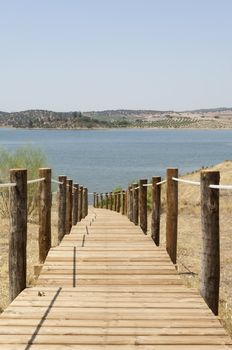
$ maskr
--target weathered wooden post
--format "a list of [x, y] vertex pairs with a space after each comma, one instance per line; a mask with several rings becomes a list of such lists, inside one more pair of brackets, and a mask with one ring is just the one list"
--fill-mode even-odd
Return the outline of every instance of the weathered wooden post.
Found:
[[133, 206], [132, 199], [131, 193], [132, 195], [132, 187], [130, 184], [128, 187], [127, 193], [128, 191], [128, 196], [127, 196], [128, 198], [127, 211], [128, 218], [131, 222], [132, 220], [132, 210]]
[[139, 212], [140, 222], [140, 226], [144, 233], [146, 234], [147, 230], [147, 186], [143, 186], [146, 185], [147, 185], [147, 179], [141, 179], [139, 182]]
[[108, 193], [105, 193], [105, 206], [107, 210], [108, 208]]
[[83, 187], [82, 203], [82, 218], [84, 219], [86, 215], [85, 214], [85, 187]]
[[59, 183], [58, 208], [58, 243], [61, 242], [62, 239], [66, 233], [66, 203], [67, 181], [67, 177], [65, 176], [59, 176], [58, 179]]
[[51, 183], [51, 169], [47, 168], [39, 168], [39, 177], [44, 179], [44, 181], [39, 182], [38, 198], [39, 226], [39, 264], [43, 264], [49, 251], [51, 247], [51, 208], [52, 204]]
[[79, 205], [78, 218], [78, 222], [80, 222], [82, 220], [83, 216], [83, 186], [79, 186]]
[[85, 187], [84, 190], [84, 208], [85, 218], [88, 214], [88, 188]]
[[97, 192], [96, 194], [96, 208], [100, 207], [99, 206], [99, 196]]
[[132, 215], [133, 219], [133, 223], [136, 225], [138, 225], [139, 208], [139, 194], [138, 183], [134, 183], [132, 189], [132, 193], [133, 199], [132, 197], [133, 203], [133, 211]]
[[66, 211], [66, 233], [69, 234], [71, 230], [72, 226], [72, 206], [73, 202], [72, 193], [73, 181], [69, 179], [67, 181], [67, 194]]
[[85, 217], [85, 188], [87, 187], [83, 187], [82, 194], [81, 209], [81, 216], [83, 220]]
[[103, 208], [103, 193], [100, 193], [100, 208]]
[[73, 214], [72, 221], [73, 225], [76, 225], [78, 221], [78, 202], [79, 188], [79, 184], [75, 183], [73, 186]]
[[113, 210], [113, 195], [111, 191], [110, 194], [110, 210]]
[[126, 195], [127, 193], [126, 198], [127, 201], [126, 206], [126, 214], [129, 220], [129, 206], [130, 208], [129, 201], [129, 185], [126, 191]]
[[126, 192], [124, 189], [122, 192], [122, 215], [126, 215]]
[[128, 207], [127, 209], [128, 201], [128, 193], [126, 189], [125, 192], [125, 215], [127, 215], [127, 213]]
[[156, 245], [159, 246], [160, 242], [160, 202], [161, 190], [161, 186], [157, 185], [157, 183], [161, 182], [161, 177], [152, 177], [152, 207], [151, 226], [151, 236]]
[[218, 315], [219, 292], [220, 274], [220, 243], [219, 220], [219, 189], [215, 189], [208, 187], [211, 185], [218, 185], [220, 180], [220, 173], [217, 171], [209, 171], [201, 171], [201, 213], [202, 235], [203, 246], [202, 253], [201, 285], [200, 290], [202, 296], [211, 310], [212, 310], [215, 315]]
[[93, 192], [93, 206], [95, 209], [96, 205], [96, 192]]
[[81, 209], [82, 215], [82, 219], [86, 218], [85, 217], [85, 187], [83, 187], [82, 198]]
[[178, 216], [178, 182], [173, 180], [173, 177], [178, 178], [178, 169], [174, 168], [168, 168], [166, 174], [166, 178], [167, 182], [166, 186], [167, 203], [166, 226], [166, 248], [169, 255], [173, 263], [176, 264], [177, 248], [177, 238]]
[[27, 169], [10, 169], [10, 181], [16, 184], [16, 186], [10, 187], [9, 192], [10, 195], [9, 200], [10, 225], [9, 240], [9, 293], [10, 301], [14, 300], [21, 291], [26, 288], [26, 265], [27, 227]]
[[119, 190], [117, 193], [117, 212], [120, 213], [121, 203], [121, 193]]
[[114, 211], [118, 210], [117, 209], [117, 192], [114, 192]]

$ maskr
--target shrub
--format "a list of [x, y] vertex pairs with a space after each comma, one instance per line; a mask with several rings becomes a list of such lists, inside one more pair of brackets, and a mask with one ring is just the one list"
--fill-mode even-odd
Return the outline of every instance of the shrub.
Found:
[[[45, 167], [47, 163], [46, 157], [42, 151], [38, 149], [33, 148], [29, 146], [25, 146], [17, 149], [16, 151], [12, 152], [3, 148], [0, 148], [0, 183], [9, 182], [9, 170], [12, 168], [24, 168], [28, 170], [28, 179], [33, 179], [38, 177], [38, 169], [41, 167]], [[38, 184], [30, 184], [28, 187], [28, 214], [30, 215], [34, 213], [37, 207], [37, 192]], [[9, 193], [8, 189], [3, 188], [5, 189], [1, 189], [0, 196], [0, 215], [3, 217], [8, 217], [9, 215], [8, 200], [9, 202]]]

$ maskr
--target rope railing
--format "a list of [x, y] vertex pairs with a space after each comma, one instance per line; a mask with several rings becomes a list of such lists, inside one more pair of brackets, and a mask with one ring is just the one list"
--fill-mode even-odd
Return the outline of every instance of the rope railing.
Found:
[[200, 186], [200, 182], [188, 180], [180, 179], [181, 178], [172, 177], [172, 180], [177, 182], [193, 185]]
[[45, 180], [44, 176], [43, 178], [34, 179], [30, 180], [27, 181], [27, 184], [32, 184], [41, 182], [45, 181]]
[[16, 183], [0, 183], [0, 188], [6, 188], [15, 187], [16, 185]]
[[[176, 182], [197, 186], [200, 186], [200, 181], [187, 180], [179, 178], [173, 177], [172, 176], [172, 180]], [[211, 184], [213, 185], [209, 185], [209, 188], [216, 189], [232, 190], [232, 185], [215, 185]], [[164, 184], [168, 181], [165, 179], [161, 181], [156, 183], [156, 186], [159, 186]], [[152, 183], [147, 183], [149, 184], [142, 184], [143, 187], [151, 187], [152, 185]], [[133, 190], [136, 190], [140, 188], [140, 186], [135, 187], [128, 190], [131, 192], [133, 192]], [[123, 191], [115, 191], [114, 194], [123, 194]], [[93, 195], [98, 192], [92, 192], [87, 195]], [[111, 193], [109, 192], [104, 192], [103, 190], [103, 193]]]
[[215, 189], [219, 189], [220, 191], [220, 189], [225, 190], [232, 190], [232, 185], [215, 185], [211, 184], [213, 185], [209, 185], [209, 188]]
[[[143, 187], [152, 187], [152, 183], [147, 183], [149, 184], [142, 184]], [[140, 188], [140, 186], [135, 187], [128, 190], [132, 192], [134, 191], [132, 190], [136, 190]], [[156, 185], [161, 185], [167, 182], [165, 181], [167, 180], [163, 180], [163, 181], [157, 183]], [[123, 191], [115, 191], [111, 192], [114, 193], [123, 194]], [[111, 191], [106, 192], [104, 191], [101, 193], [110, 193]], [[93, 194], [98, 192], [92, 192], [94, 193], [90, 193]]]
[[156, 183], [157, 186], [159, 186], [164, 184], [168, 181], [166, 180], [166, 179], [159, 182]]
[[59, 181], [58, 181], [52, 178], [51, 181], [53, 183], [62, 185], [64, 183]]

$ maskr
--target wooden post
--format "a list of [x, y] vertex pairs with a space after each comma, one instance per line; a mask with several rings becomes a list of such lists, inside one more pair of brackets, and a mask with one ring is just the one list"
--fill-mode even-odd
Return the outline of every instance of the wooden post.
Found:
[[96, 206], [98, 209], [99, 205], [99, 196], [97, 192], [96, 194]]
[[79, 202], [78, 221], [79, 223], [82, 220], [83, 216], [83, 186], [79, 186]]
[[217, 171], [205, 171], [201, 171], [201, 213], [202, 235], [203, 246], [202, 253], [201, 285], [200, 290], [202, 296], [211, 310], [212, 310], [215, 315], [218, 315], [219, 292], [220, 274], [220, 244], [219, 221], [219, 189], [212, 189], [209, 187], [211, 184], [218, 185], [220, 180], [220, 173]]
[[178, 178], [178, 169], [174, 168], [169, 168], [171, 169], [167, 169], [166, 177], [167, 181], [166, 189], [167, 197], [167, 203], [166, 226], [166, 248], [169, 255], [173, 263], [176, 264], [177, 246], [177, 238], [178, 216], [178, 183], [171, 178], [175, 177]]
[[107, 210], [108, 208], [108, 193], [105, 193], [105, 206]]
[[127, 211], [126, 209], [126, 214], [129, 220], [129, 210], [130, 206], [129, 199], [130, 198], [129, 195], [129, 185], [126, 191], [127, 195], [126, 196], [127, 204], [126, 205]]
[[84, 219], [86, 215], [85, 212], [85, 187], [83, 187], [82, 203], [82, 218]]
[[93, 195], [93, 206], [95, 209], [96, 205], [96, 192], [94, 192]]
[[82, 203], [82, 218], [84, 219], [86, 215], [85, 214], [85, 187], [83, 187]]
[[138, 206], [139, 204], [139, 194], [138, 183], [134, 183], [132, 189], [132, 193], [133, 199], [132, 197], [133, 203], [133, 211], [132, 215], [133, 219], [133, 223], [136, 225], [138, 225], [139, 208]]
[[133, 222], [133, 186], [130, 186], [130, 193], [129, 191], [130, 199], [129, 198], [130, 205], [130, 221]]
[[159, 246], [160, 242], [160, 201], [161, 191], [161, 187], [159, 184], [157, 187], [157, 183], [161, 182], [161, 177], [152, 177], [152, 207], [151, 226], [151, 236], [156, 245]]
[[52, 204], [51, 183], [51, 169], [47, 168], [39, 168], [39, 178], [45, 178], [45, 180], [40, 182], [39, 183], [38, 200], [39, 206], [38, 204], [39, 218], [39, 264], [43, 264], [49, 251], [51, 247], [51, 208]]
[[73, 181], [69, 179], [67, 181], [67, 194], [66, 211], [66, 233], [69, 234], [71, 230], [72, 226], [72, 208], [73, 200], [72, 196], [73, 186]]
[[82, 215], [81, 213], [82, 219], [84, 219], [86, 215], [85, 214], [85, 187], [83, 187], [82, 194]]
[[117, 209], [117, 192], [114, 192], [114, 211], [118, 210]]
[[111, 191], [110, 193], [110, 210], [114, 209], [113, 208], [113, 196]]
[[133, 199], [132, 194], [132, 186], [129, 186], [128, 189], [128, 217], [131, 222], [133, 219], [133, 204], [132, 197]]
[[147, 179], [141, 179], [139, 183], [139, 208], [140, 222], [140, 226], [144, 233], [146, 234], [147, 230], [147, 187], [142, 185], [146, 185], [147, 183]]
[[88, 190], [85, 186], [84, 191], [84, 208], [85, 218], [88, 214]]
[[103, 208], [103, 193], [100, 193], [100, 208]]
[[65, 176], [59, 176], [58, 179], [59, 183], [60, 181], [59, 187], [58, 206], [58, 242], [62, 242], [61, 241], [66, 233], [66, 203], [67, 181], [67, 177]]
[[73, 225], [76, 225], [78, 221], [78, 202], [79, 188], [79, 184], [75, 183], [73, 186], [73, 214], [72, 221]]
[[27, 169], [10, 169], [10, 180], [12, 183], [16, 183], [16, 187], [10, 187], [9, 191], [10, 195], [9, 200], [10, 223], [9, 242], [9, 293], [10, 301], [14, 300], [21, 291], [26, 288], [26, 258], [27, 236]]
[[121, 192], [119, 192], [121, 191], [117, 192], [117, 212], [120, 213], [121, 203]]
[[122, 192], [122, 215], [126, 215], [126, 192], [124, 189]]

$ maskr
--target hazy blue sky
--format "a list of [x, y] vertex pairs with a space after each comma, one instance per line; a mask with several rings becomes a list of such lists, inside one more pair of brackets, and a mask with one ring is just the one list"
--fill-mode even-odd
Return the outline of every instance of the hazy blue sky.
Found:
[[74, 110], [94, 110], [123, 108], [134, 109], [174, 109], [178, 110], [222, 106], [232, 106], [232, 0], [13, 0], [0, 0], [0, 110], [13, 111], [33, 108], [50, 109], [59, 111]]

